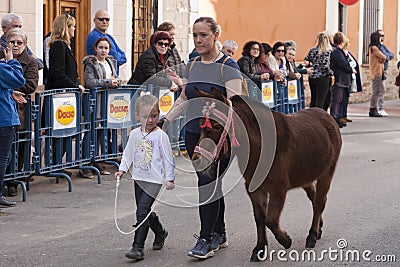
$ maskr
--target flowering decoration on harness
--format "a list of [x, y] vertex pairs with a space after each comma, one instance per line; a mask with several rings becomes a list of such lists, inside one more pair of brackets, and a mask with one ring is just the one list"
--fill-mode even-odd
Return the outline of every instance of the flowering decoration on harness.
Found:
[[211, 105], [210, 102], [206, 102], [206, 104], [207, 105], [203, 106], [202, 111], [203, 116], [205, 116], [205, 123], [199, 127], [202, 128], [207, 128], [213, 129], [212, 125], [209, 118], [211, 114], [211, 112], [216, 106], [215, 101], [212, 101]]

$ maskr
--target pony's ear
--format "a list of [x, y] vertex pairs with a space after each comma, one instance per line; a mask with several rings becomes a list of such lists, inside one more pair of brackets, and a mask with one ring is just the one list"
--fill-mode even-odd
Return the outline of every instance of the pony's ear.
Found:
[[213, 95], [212, 95], [200, 90], [195, 86], [194, 87], [195, 91], [198, 97], [211, 98], [213, 98]]
[[226, 103], [226, 97], [218, 90], [214, 87], [211, 88], [213, 98], [214, 98], [224, 103]]

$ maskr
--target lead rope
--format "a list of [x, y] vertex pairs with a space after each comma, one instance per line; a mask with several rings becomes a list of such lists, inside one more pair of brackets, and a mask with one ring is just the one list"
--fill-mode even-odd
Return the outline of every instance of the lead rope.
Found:
[[[219, 174], [220, 161], [218, 161], [217, 170], [217, 175], [216, 177], [214, 189], [212, 194], [207, 200], [203, 202], [198, 204], [200, 206], [207, 204], [215, 194], [217, 189]], [[193, 205], [193, 203], [185, 200], [181, 198], [177, 195], [176, 194], [177, 199], [178, 199], [184, 203], [188, 204]]]
[[[118, 192], [120, 184], [121, 178], [120, 176], [117, 176], [116, 189], [115, 194], [114, 213], [114, 221], [117, 229], [121, 234], [128, 235], [133, 234], [148, 218], [153, 211], [157, 203], [154, 203], [150, 211], [146, 216], [144, 220], [138, 225], [137, 224], [133, 230], [129, 232], [125, 232], [121, 230], [118, 224], [117, 219], [117, 206]], [[159, 196], [161, 196], [165, 190], [166, 187], [163, 184], [162, 189], [159, 194]], [[159, 202], [156, 197], [156, 202]]]

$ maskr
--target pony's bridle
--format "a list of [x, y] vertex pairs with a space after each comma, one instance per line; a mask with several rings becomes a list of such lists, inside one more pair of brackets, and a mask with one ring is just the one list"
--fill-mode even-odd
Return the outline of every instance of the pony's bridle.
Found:
[[223, 113], [215, 108], [216, 106], [215, 101], [211, 102], [213, 103], [206, 102], [206, 104], [203, 108], [202, 112], [205, 117], [205, 123], [199, 127], [204, 128], [209, 127], [207, 128], [213, 129], [212, 125], [210, 121], [210, 115], [212, 114], [222, 121], [226, 121], [223, 131], [221, 135], [218, 143], [212, 152], [209, 151], [199, 146], [195, 146], [194, 152], [199, 154], [207, 159], [212, 162], [218, 158], [223, 146], [225, 154], [228, 150], [227, 134], [232, 126], [231, 141], [231, 146], [236, 147], [240, 145], [235, 135], [235, 127], [233, 115], [233, 111], [232, 102], [229, 100], [227, 100], [229, 105], [228, 114], [227, 116]]

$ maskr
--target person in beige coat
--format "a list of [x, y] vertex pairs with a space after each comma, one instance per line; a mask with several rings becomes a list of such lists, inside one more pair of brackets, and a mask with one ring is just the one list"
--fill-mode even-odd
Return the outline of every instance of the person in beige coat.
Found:
[[380, 42], [380, 34], [377, 32], [373, 32], [370, 37], [369, 54], [369, 75], [372, 82], [372, 93], [370, 102], [370, 106], [369, 117], [383, 117], [378, 112], [377, 107], [379, 95], [380, 96], [383, 94], [385, 90], [382, 77], [384, 72], [384, 63], [387, 57], [381, 52], [379, 48]]

